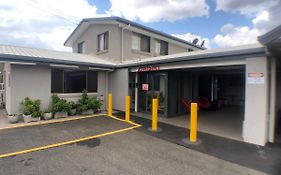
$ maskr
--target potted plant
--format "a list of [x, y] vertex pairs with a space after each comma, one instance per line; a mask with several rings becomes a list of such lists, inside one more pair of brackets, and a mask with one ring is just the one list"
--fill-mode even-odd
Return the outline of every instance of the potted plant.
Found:
[[28, 123], [31, 122], [36, 121], [40, 121], [40, 118], [42, 114], [40, 111], [40, 100], [32, 100], [28, 97], [26, 97], [23, 101], [22, 103], [23, 107], [23, 118], [24, 122]]
[[91, 107], [91, 99], [88, 95], [86, 90], [83, 90], [81, 99], [78, 100], [77, 108], [77, 112], [82, 114], [83, 115], [88, 115], [93, 114], [93, 111]]
[[33, 113], [32, 111], [31, 118], [31, 122], [36, 122], [40, 121], [42, 114], [42, 112], [40, 111], [34, 111]]
[[72, 102], [69, 102], [71, 110], [70, 111], [70, 115], [75, 115], [76, 113], [77, 104], [75, 102], [71, 101]]
[[96, 113], [99, 112], [102, 105], [101, 101], [94, 97], [92, 99], [91, 97], [89, 108], [91, 108], [95, 114]]
[[19, 115], [15, 114], [10, 114], [8, 117], [9, 124], [10, 123], [14, 124], [12, 123], [17, 123], [19, 120]]
[[46, 110], [43, 115], [43, 119], [45, 120], [49, 120], [52, 119], [52, 112], [48, 110]]
[[71, 107], [70, 103], [63, 99], [60, 99], [57, 95], [53, 95], [52, 98], [52, 111], [54, 114], [54, 118], [64, 118], [68, 116], [68, 113], [70, 113]]

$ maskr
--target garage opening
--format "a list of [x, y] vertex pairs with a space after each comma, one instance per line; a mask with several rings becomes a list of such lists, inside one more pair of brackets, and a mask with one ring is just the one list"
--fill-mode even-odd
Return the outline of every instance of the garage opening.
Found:
[[197, 102], [199, 106], [198, 126], [198, 130], [204, 132], [213, 134], [238, 140], [242, 140], [242, 126], [244, 118], [245, 100], [245, 66], [233, 66], [231, 67], [221, 67], [203, 68], [169, 71], [168, 88], [168, 97], [169, 101], [168, 108], [168, 117], [173, 117], [168, 120], [179, 125], [189, 126], [189, 107], [191, 102]]

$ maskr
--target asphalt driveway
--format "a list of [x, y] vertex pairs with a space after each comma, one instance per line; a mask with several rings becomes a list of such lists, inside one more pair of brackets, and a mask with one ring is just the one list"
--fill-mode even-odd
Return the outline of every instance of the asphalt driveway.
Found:
[[[251, 175], [257, 175], [264, 174], [255, 170], [222, 160], [184, 147], [146, 134], [137, 129], [133, 129], [99, 138], [62, 146], [0, 159], [0, 174], [7, 175], [46, 175], [61, 174], [59, 175], [82, 174], [88, 175], [97, 174], [106, 174], [113, 175], [120, 174], [124, 175], [129, 174], [149, 174], [154, 175], [161, 174], [179, 174], [204, 175], [208, 174]], [[0, 132], [1, 146], [5, 145], [5, 152], [13, 150], [17, 150], [18, 146], [47, 144], [55, 141], [66, 140], [94, 134], [97, 134], [123, 128], [131, 127], [133, 125], [107, 117], [98, 117], [93, 119], [80, 120], [50, 125], [13, 129]], [[11, 140], [8, 138], [9, 134], [19, 134]], [[31, 136], [26, 137], [26, 134]]]
[[29, 149], [36, 148], [48, 145], [59, 143], [87, 137], [106, 133], [130, 127], [134, 125], [121, 121], [117, 120], [107, 116], [98, 116], [94, 117], [75, 120], [48, 124], [32, 126], [15, 128], [10, 129], [0, 130], [0, 155]]

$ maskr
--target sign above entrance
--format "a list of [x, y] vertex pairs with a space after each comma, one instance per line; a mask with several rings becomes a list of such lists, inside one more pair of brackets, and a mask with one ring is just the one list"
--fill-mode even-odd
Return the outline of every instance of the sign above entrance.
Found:
[[248, 84], [264, 84], [265, 79], [264, 74], [265, 73], [260, 73], [257, 72], [253, 73], [248, 73], [248, 77], [247, 80]]
[[156, 71], [160, 71], [160, 66], [148, 66], [144, 67], [139, 67], [137, 70], [137, 72], [141, 72]]
[[144, 91], [148, 91], [149, 89], [149, 84], [142, 84], [142, 90]]

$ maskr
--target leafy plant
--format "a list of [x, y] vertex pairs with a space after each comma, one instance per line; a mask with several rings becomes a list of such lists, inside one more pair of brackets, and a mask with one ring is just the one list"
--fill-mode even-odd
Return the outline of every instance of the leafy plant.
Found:
[[40, 100], [32, 100], [28, 97], [26, 97], [21, 104], [23, 105], [23, 114], [26, 115], [31, 115], [33, 117], [41, 117], [42, 113], [40, 110], [40, 104], [41, 104]]
[[78, 100], [77, 107], [77, 112], [80, 113], [84, 111], [90, 110], [91, 109], [96, 112], [97, 111], [99, 110], [102, 104], [97, 98], [93, 97], [89, 97], [86, 90], [83, 90], [81, 99]]
[[77, 108], [77, 104], [75, 102], [71, 101], [72, 102], [69, 102], [71, 110], [72, 109], [76, 109]]
[[65, 112], [69, 113], [71, 109], [71, 104], [65, 100], [60, 98], [56, 95], [53, 95], [52, 98], [52, 112], [56, 113], [57, 112]]

